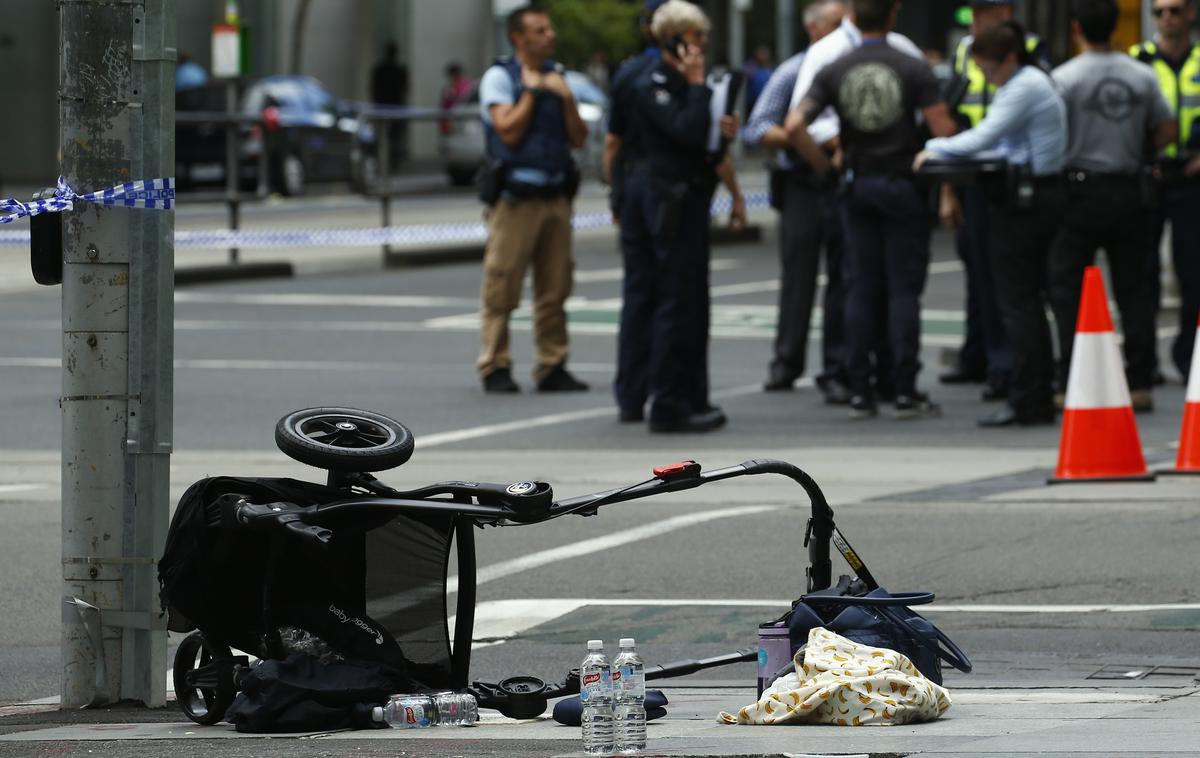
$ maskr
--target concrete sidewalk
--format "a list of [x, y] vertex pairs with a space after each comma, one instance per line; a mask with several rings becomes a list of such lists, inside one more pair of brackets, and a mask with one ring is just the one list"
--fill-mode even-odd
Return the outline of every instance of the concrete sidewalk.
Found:
[[[647, 755], [698, 756], [860, 755], [881, 756], [912, 755], [1194, 755], [1200, 752], [1200, 682], [1191, 677], [1141, 675], [1142, 679], [1117, 682], [1085, 678], [1087, 669], [1102, 670], [1104, 661], [1076, 661], [1070, 667], [1049, 671], [1022, 670], [1020, 680], [1010, 676], [950, 677], [947, 682], [955, 703], [942, 719], [932, 723], [893, 727], [786, 726], [774, 728], [720, 725], [715, 720], [719, 710], [733, 711], [754, 700], [754, 687], [728, 682], [701, 682], [663, 687], [670, 701], [667, 717], [650, 723]], [[68, 713], [31, 706], [11, 706], [0, 719], [0, 755], [163, 755], [180, 751], [196, 756], [285, 755], [310, 756], [457, 755], [544, 756], [580, 754], [580, 729], [557, 725], [547, 715], [532, 721], [512, 721], [485, 710], [480, 724], [468, 729], [383, 730], [263, 736], [238, 734], [227, 724], [204, 728], [182, 719], [172, 702], [167, 710], [154, 712], [126, 708]]]

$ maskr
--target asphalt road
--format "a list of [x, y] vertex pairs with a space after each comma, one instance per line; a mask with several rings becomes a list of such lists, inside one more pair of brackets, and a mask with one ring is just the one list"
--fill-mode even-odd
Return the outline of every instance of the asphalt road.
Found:
[[[937, 613], [935, 617], [979, 662], [979, 675], [1016, 680], [1027, 658], [1198, 663], [1195, 643], [1200, 611], [1161, 609], [1132, 613], [1068, 612], [1048, 606], [1200, 603], [1194, 549], [1200, 529], [1196, 492], [1176, 484], [1137, 490], [1047, 490], [1041, 486], [1058, 444], [1058, 429], [979, 431], [973, 418], [986, 410], [975, 387], [939, 387], [941, 349], [957, 344], [961, 332], [962, 276], [945, 237], [940, 236], [927, 292], [923, 384], [944, 407], [944, 417], [913, 422], [849, 420], [844, 410], [824, 406], [812, 388], [768, 396], [759, 390], [770, 354], [778, 271], [771, 234], [763, 243], [715, 250], [711, 385], [732, 420], [727, 429], [704, 437], [658, 437], [616, 420], [611, 398], [621, 261], [609, 239], [578, 244], [570, 367], [593, 388], [578, 395], [548, 396], [532, 392], [528, 310], [515, 316], [515, 375], [526, 391], [514, 397], [485, 397], [472, 367], [477, 348], [477, 263], [188, 288], [177, 292], [174, 494], [202, 475], [228, 472], [320, 477], [274, 450], [275, 422], [289, 411], [312, 406], [358, 406], [398, 418], [415, 432], [418, 451], [408, 465], [381, 477], [399, 487], [450, 479], [544, 479], [567, 496], [641, 480], [653, 465], [694, 457], [711, 467], [756, 457], [781, 457], [811, 470], [829, 493], [843, 530], [887, 587], [937, 591], [939, 604], [1020, 606], [1021, 611]], [[485, 679], [525, 672], [554, 680], [575, 664], [588, 637], [636, 636], [650, 661], [717, 654], [754, 644], [754, 628], [803, 591], [805, 503], [798, 489], [779, 483], [743, 481], [606, 509], [595, 519], [568, 518], [532, 528], [487, 530], [478, 539], [481, 608], [495, 633], [476, 651], [473, 674]], [[59, 293], [44, 289], [6, 294], [0, 302], [0, 415], [4, 420], [0, 488], [0, 703], [57, 694], [58, 597]], [[1177, 436], [1183, 388], [1176, 380], [1156, 393], [1160, 411], [1139, 418], [1142, 439], [1152, 461], [1165, 461]], [[563, 557], [546, 551], [601, 537], [609, 544]], [[752, 680], [751, 665], [705, 673], [707, 678]], [[511, 601], [525, 625], [505, 619], [498, 601]], [[641, 536], [630, 530], [661, 524], [661, 532]]]

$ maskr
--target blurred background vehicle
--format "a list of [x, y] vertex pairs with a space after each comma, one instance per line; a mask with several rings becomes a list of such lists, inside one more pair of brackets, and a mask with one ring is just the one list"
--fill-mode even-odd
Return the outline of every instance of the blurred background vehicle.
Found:
[[[599, 177], [609, 107], [608, 98], [597, 84], [583, 72], [567, 71], [565, 75], [568, 85], [574, 95], [581, 118], [588, 125], [588, 137], [585, 145], [574, 152], [576, 161], [585, 175]], [[440, 137], [440, 151], [448, 178], [453, 185], [462, 186], [472, 184], [485, 158], [485, 136], [483, 122], [478, 118], [459, 118], [451, 121]], [[475, 83], [456, 109], [468, 114], [479, 114], [479, 83]]]
[[[355, 105], [333, 97], [315, 78], [304, 76], [281, 75], [266, 77], [250, 85], [240, 97], [239, 113], [259, 122], [237, 126], [239, 186], [252, 189], [258, 184], [259, 158], [266, 150], [269, 189], [291, 196], [303, 194], [310, 182], [349, 181], [358, 191], [373, 185], [378, 175], [377, 147], [374, 131]], [[176, 131], [176, 165], [181, 191], [203, 184], [225, 182], [226, 127], [222, 123], [178, 124]], [[177, 112], [226, 112], [226, 84], [215, 83], [180, 91], [176, 95]]]

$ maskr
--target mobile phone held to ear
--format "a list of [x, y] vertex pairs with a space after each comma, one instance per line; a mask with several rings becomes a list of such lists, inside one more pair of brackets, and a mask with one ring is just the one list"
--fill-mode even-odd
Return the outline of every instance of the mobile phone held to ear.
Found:
[[682, 35], [674, 35], [668, 40], [669, 50], [674, 54], [677, 59], [682, 60], [686, 54], [687, 48], [687, 43]]

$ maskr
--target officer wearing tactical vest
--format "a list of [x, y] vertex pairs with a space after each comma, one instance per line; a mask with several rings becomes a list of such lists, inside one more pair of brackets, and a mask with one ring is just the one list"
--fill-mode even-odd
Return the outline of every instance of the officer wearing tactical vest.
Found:
[[569, 151], [584, 144], [588, 133], [560, 67], [551, 60], [556, 36], [546, 11], [527, 6], [513, 12], [507, 19], [507, 31], [516, 55], [498, 61], [485, 72], [479, 87], [481, 109], [487, 137], [488, 171], [481, 194], [488, 205], [488, 235], [481, 292], [482, 349], [477, 364], [485, 391], [507, 393], [520, 391], [512, 377], [509, 344], [509, 316], [519, 304], [526, 267], [533, 265], [533, 324], [536, 346], [534, 377], [539, 391], [579, 391], [588, 389], [564, 368], [568, 355], [567, 321], [564, 304], [572, 289], [571, 202], [579, 179]]
[[[1178, 138], [1160, 154], [1158, 165], [1163, 191], [1155, 225], [1156, 239], [1160, 240], [1165, 222], [1170, 220], [1172, 231], [1172, 257], [1181, 295], [1179, 318], [1180, 331], [1172, 347], [1172, 361], [1186, 382], [1192, 357], [1195, 329], [1200, 303], [1200, 156], [1200, 45], [1192, 40], [1192, 31], [1196, 22], [1196, 9], [1192, 0], [1154, 0], [1152, 7], [1158, 33], [1154, 39], [1133, 47], [1130, 53], [1153, 68], [1161, 90], [1177, 121]], [[1155, 255], [1154, 286], [1158, 286], [1159, 272]]]
[[[954, 188], [947, 184], [943, 186], [940, 215], [945, 225], [955, 231], [957, 252], [964, 265], [967, 289], [966, 306], [966, 335], [954, 369], [940, 377], [941, 382], [949, 384], [987, 382], [982, 399], [999, 400], [1006, 397], [1013, 357], [996, 296], [987, 243], [989, 222], [987, 201], [982, 190], [976, 186]], [[971, 56], [971, 48], [975, 38], [985, 30], [1013, 18], [1013, 0], [972, 0], [971, 34], [962, 39], [956, 50], [953, 63], [955, 73], [965, 81], [966, 90], [956, 108], [956, 117], [963, 129], [976, 127], [987, 114], [997, 88], [987, 82], [981, 69]], [[1035, 34], [1028, 34], [1025, 47], [1038, 66], [1048, 71], [1051, 63], [1047, 47]]]

